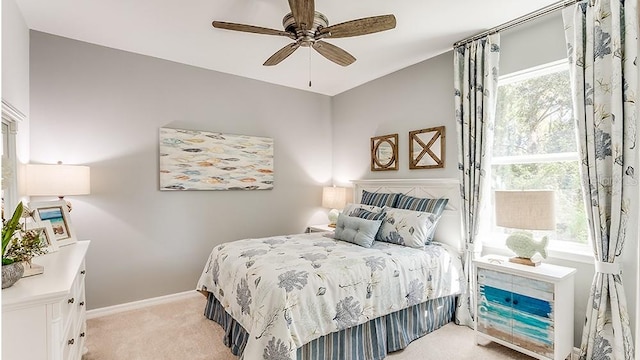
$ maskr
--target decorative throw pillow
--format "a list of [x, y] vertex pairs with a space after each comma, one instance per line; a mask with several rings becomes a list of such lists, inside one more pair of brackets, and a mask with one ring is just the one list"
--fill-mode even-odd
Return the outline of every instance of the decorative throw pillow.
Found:
[[400, 209], [405, 209], [425, 212], [434, 214], [435, 218], [434, 225], [431, 231], [427, 236], [427, 243], [430, 243], [433, 239], [435, 232], [437, 223], [440, 219], [445, 208], [448, 202], [448, 199], [442, 198], [435, 199], [411, 197], [403, 194], [399, 194], [396, 204], [394, 207]]
[[343, 213], [347, 215], [351, 216], [361, 209], [369, 211], [374, 213], [378, 213], [382, 212], [382, 207], [372, 206], [373, 205], [357, 204], [349, 203], [347, 204], [346, 204], [342, 212]]
[[415, 248], [420, 248], [429, 243], [428, 235], [435, 226], [435, 218], [434, 214], [410, 210], [390, 208], [385, 208], [386, 217], [381, 226], [376, 237], [376, 240], [393, 243]]
[[382, 220], [369, 220], [357, 217], [349, 216], [341, 213], [338, 218], [334, 234], [334, 239], [341, 240], [356, 244], [365, 247], [371, 247], [375, 239], [375, 237], [381, 225]]
[[373, 212], [360, 208], [355, 210], [348, 216], [353, 216], [365, 219], [372, 220], [384, 220], [386, 213], [384, 212]]
[[387, 206], [394, 207], [397, 200], [399, 194], [395, 193], [374, 193], [363, 190], [362, 194], [361, 203], [363, 204], [372, 205], [376, 206], [381, 207]]

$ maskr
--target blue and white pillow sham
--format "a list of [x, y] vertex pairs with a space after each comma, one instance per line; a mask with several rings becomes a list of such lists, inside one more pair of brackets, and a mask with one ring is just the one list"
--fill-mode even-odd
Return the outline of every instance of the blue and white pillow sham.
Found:
[[412, 210], [430, 213], [435, 215], [434, 225], [427, 237], [427, 244], [433, 241], [433, 236], [434, 238], [437, 223], [440, 219], [449, 199], [444, 198], [430, 199], [432, 198], [418, 198], [400, 194], [398, 197], [395, 208]]
[[386, 214], [384, 211], [378, 212], [374, 212], [359, 208], [350, 213], [349, 216], [357, 217], [370, 220], [384, 220]]
[[369, 211], [374, 213], [378, 213], [382, 212], [382, 207], [375, 206], [371, 205], [361, 204], [347, 203], [349, 204], [346, 204], [342, 212], [343, 213], [347, 215], [352, 216], [360, 210], [360, 209]]
[[379, 207], [389, 206], [390, 207], [395, 207], [396, 202], [399, 194], [397, 193], [383, 193], [369, 192], [363, 189], [362, 193], [361, 202], [362, 204], [371, 205]]
[[415, 248], [421, 248], [425, 245], [430, 243], [429, 238], [429, 234], [435, 229], [436, 223], [435, 214], [403, 209], [388, 208], [384, 209], [386, 216], [376, 236], [376, 240], [402, 245]]

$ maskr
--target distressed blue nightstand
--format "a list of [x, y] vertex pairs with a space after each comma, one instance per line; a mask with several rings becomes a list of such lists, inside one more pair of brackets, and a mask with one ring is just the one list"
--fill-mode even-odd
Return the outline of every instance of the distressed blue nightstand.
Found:
[[543, 263], [538, 266], [529, 266], [512, 263], [504, 256], [488, 255], [474, 261], [476, 304], [476, 322], [475, 326], [476, 344], [482, 338], [493, 341], [538, 359], [564, 360], [570, 355], [573, 349], [574, 279], [575, 269]]

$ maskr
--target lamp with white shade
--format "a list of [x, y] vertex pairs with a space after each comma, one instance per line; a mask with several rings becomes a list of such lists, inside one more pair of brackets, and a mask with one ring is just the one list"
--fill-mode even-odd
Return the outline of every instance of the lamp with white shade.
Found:
[[554, 190], [532, 190], [495, 191], [495, 225], [519, 230], [509, 235], [506, 241], [507, 247], [515, 253], [516, 257], [509, 259], [513, 262], [533, 266], [538, 265], [539, 261], [530, 260], [538, 252], [543, 258], [547, 257], [546, 250], [548, 243], [548, 237], [544, 236], [540, 241], [534, 241], [532, 233], [524, 230], [556, 230]]
[[322, 204], [323, 207], [331, 209], [328, 214], [329, 223], [329, 227], [335, 227], [337, 219], [339, 215], [341, 209], [343, 209], [346, 204], [346, 188], [333, 186], [331, 187], [323, 187], [323, 191]]
[[[26, 194], [30, 196], [56, 196], [61, 200], [68, 195], [83, 195], [90, 194], [90, 169], [88, 166], [76, 165], [67, 165], [60, 162], [57, 164], [26, 164]], [[71, 211], [71, 204], [67, 201], [67, 205]]]

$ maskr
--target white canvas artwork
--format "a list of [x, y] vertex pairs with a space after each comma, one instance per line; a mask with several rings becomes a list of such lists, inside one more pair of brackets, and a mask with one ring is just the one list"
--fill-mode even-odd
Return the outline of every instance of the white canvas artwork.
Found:
[[273, 138], [225, 134], [212, 132], [165, 128], [160, 128], [159, 144], [160, 160], [160, 190], [267, 190], [273, 188]]

